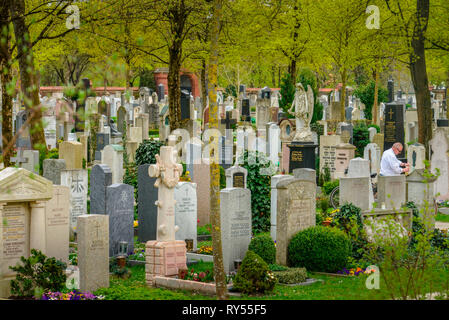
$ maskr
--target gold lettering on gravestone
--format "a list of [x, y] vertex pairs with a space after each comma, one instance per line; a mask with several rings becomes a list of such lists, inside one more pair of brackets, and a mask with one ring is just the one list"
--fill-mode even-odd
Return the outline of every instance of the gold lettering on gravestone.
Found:
[[302, 162], [303, 160], [303, 155], [302, 151], [292, 151], [291, 161], [298, 162]]
[[389, 142], [393, 143], [396, 142], [396, 138], [395, 133], [396, 129], [396, 125], [394, 121], [386, 121], [385, 134], [385, 142]]
[[26, 231], [25, 227], [26, 219], [24, 209], [22, 206], [5, 206], [3, 210], [3, 258], [18, 258], [25, 255], [26, 242], [25, 244], [26, 235], [25, 233]]
[[244, 188], [244, 175], [242, 174], [234, 174], [233, 185], [233, 187], [240, 188]]

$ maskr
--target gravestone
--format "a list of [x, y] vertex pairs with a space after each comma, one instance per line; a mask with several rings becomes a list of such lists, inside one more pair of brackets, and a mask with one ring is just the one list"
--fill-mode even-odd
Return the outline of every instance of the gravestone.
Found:
[[194, 138], [189, 140], [186, 144], [186, 171], [188, 171], [191, 179], [193, 179], [195, 173], [194, 170], [194, 164], [199, 164], [201, 163], [202, 151], [202, 144], [201, 140]]
[[80, 291], [85, 292], [93, 292], [100, 288], [109, 287], [109, 216], [103, 215], [82, 215], [77, 218], [78, 232], [78, 263], [80, 278]]
[[122, 106], [118, 108], [117, 115], [117, 128], [120, 133], [124, 134], [126, 129], [127, 121], [127, 112], [125, 107], [123, 106]]
[[189, 182], [178, 182], [174, 190], [175, 208], [175, 224], [181, 227], [175, 235], [176, 240], [180, 240], [193, 239], [193, 250], [196, 250], [197, 246], [197, 203], [196, 184]]
[[67, 170], [75, 170], [83, 168], [83, 144], [79, 142], [71, 141], [63, 141], [59, 146], [59, 159], [64, 159], [66, 163]]
[[226, 188], [246, 188], [247, 184], [247, 175], [248, 173], [246, 168], [235, 165], [225, 170], [226, 180]]
[[[346, 176], [348, 178], [370, 178], [370, 164], [369, 160], [363, 159], [358, 157], [350, 160], [348, 168], [348, 172]], [[368, 192], [363, 194], [368, 196], [369, 209], [371, 209], [374, 201], [374, 197], [372, 185], [370, 179], [363, 179], [362, 181], [367, 184]]]
[[329, 168], [332, 177], [335, 170], [336, 146], [341, 143], [341, 137], [338, 135], [321, 135], [320, 138], [319, 156], [320, 158], [320, 172], [323, 173], [325, 167]]
[[339, 180], [339, 187], [340, 185], [339, 194], [339, 206], [350, 203], [364, 210], [370, 210], [372, 207], [372, 203], [370, 199], [370, 182], [369, 177], [341, 177]]
[[424, 145], [417, 143], [416, 143], [409, 146], [408, 145], [407, 156], [407, 161], [410, 165], [410, 172], [411, 172], [415, 169], [424, 169], [425, 167], [425, 149]]
[[[384, 132], [384, 141], [383, 150], [390, 149], [395, 142], [400, 142], [403, 146], [404, 144], [405, 135], [404, 130], [404, 106], [401, 104], [389, 103], [385, 105], [385, 112], [384, 117], [385, 121]], [[405, 158], [405, 150], [403, 149], [401, 153], [396, 156], [400, 160]]]
[[42, 118], [44, 125], [44, 132], [46, 144], [47, 148], [50, 149], [56, 148], [57, 144], [56, 129], [56, 117], [54, 116], [44, 116]]
[[190, 94], [189, 92], [185, 90], [181, 90], [181, 120], [190, 119], [192, 118], [190, 107]]
[[[140, 114], [136, 119], [136, 127], [140, 127], [142, 131], [142, 140], [150, 139], [149, 138], [149, 115], [147, 114]], [[156, 127], [158, 122], [155, 122], [156, 126], [152, 126], [155, 127]], [[159, 113], [157, 110], [157, 114]]]
[[70, 188], [70, 225], [72, 234], [77, 231], [77, 224], [76, 226], [77, 217], [81, 215], [87, 214], [87, 203], [88, 181], [88, 177], [87, 170], [83, 169], [76, 170], [61, 170], [61, 185], [66, 186]]
[[293, 175], [295, 179], [304, 180], [310, 181], [316, 183], [316, 171], [312, 169], [308, 168], [300, 168], [293, 170]]
[[53, 185], [50, 181], [38, 175], [36, 175], [22, 168], [7, 167], [0, 172], [0, 214], [2, 221], [0, 229], [0, 297], [7, 298], [11, 295], [9, 288], [10, 280], [15, 277], [15, 273], [8, 266], [14, 266], [19, 262], [22, 255], [27, 259], [30, 255], [30, 248], [41, 250], [45, 255], [46, 251], [47, 236], [46, 229], [46, 201], [53, 197]]
[[123, 146], [119, 145], [112, 144], [105, 147], [102, 152], [102, 162], [110, 167], [112, 172], [112, 183], [122, 183], [123, 181], [124, 170], [123, 167], [123, 153], [124, 151]]
[[90, 214], [106, 214], [106, 188], [112, 184], [112, 171], [107, 165], [103, 164], [98, 164], [93, 166], [91, 171], [90, 178]]
[[395, 209], [399, 210], [406, 202], [406, 182], [405, 175], [398, 175], [396, 176], [379, 176], [377, 184], [378, 196], [378, 202], [383, 208], [384, 203], [386, 209]]
[[46, 202], [46, 226], [45, 230], [46, 236], [46, 255], [49, 257], [53, 257], [68, 264], [69, 262], [69, 248], [70, 226], [69, 220], [70, 218], [69, 207], [70, 191], [68, 187], [64, 186], [53, 186], [53, 197]]
[[251, 100], [247, 98], [243, 98], [245, 99], [242, 99], [242, 104], [240, 113], [241, 115], [241, 121], [245, 121], [250, 122], [251, 120], [250, 101]]
[[134, 247], [134, 239], [133, 241], [134, 233], [133, 225], [134, 217], [134, 189], [131, 185], [118, 183], [106, 187], [105, 214], [109, 216], [109, 256], [115, 256], [119, 254], [119, 246], [120, 242], [128, 242], [127, 250], [127, 254], [133, 253]]
[[16, 141], [16, 147], [19, 148], [27, 149], [31, 149], [31, 141], [30, 137], [29, 126], [25, 126], [25, 124], [29, 116], [30, 112], [31, 111], [23, 110], [16, 115], [15, 127], [14, 130], [14, 134], [16, 134], [21, 130]]
[[377, 132], [377, 129], [374, 127], [370, 127], [368, 128], [369, 136], [369, 141], [372, 142], [373, 142], [374, 137]]
[[414, 169], [410, 174], [406, 176], [406, 202], [412, 201], [418, 208], [421, 215], [421, 209], [425, 208], [427, 203], [429, 213], [423, 210], [424, 213], [428, 213], [433, 214], [434, 190], [434, 186], [436, 179], [435, 177], [429, 177], [425, 175], [424, 169]]
[[435, 195], [439, 193], [438, 199], [444, 200], [449, 197], [449, 159], [448, 155], [449, 147], [449, 143], [447, 135], [447, 132], [445, 128], [438, 128], [433, 132], [433, 137], [429, 144], [430, 144], [432, 153], [430, 161], [431, 171], [434, 175], [439, 168], [440, 175], [435, 182]]
[[273, 164], [274, 166], [279, 167], [279, 159], [280, 161], [279, 155], [281, 151], [280, 130], [279, 126], [275, 123], [267, 123], [267, 127], [266, 132], [267, 132], [266, 139], [266, 143], [267, 155], [270, 160]]
[[364, 149], [364, 156], [363, 158], [370, 161], [370, 174], [378, 174], [380, 170], [380, 166], [381, 154], [380, 149], [376, 143], [369, 143]]
[[225, 274], [235, 270], [234, 260], [243, 260], [248, 249], [248, 246], [251, 240], [252, 228], [251, 199], [251, 192], [249, 189], [233, 188], [225, 188], [220, 191], [220, 212], [225, 214], [220, 214], [221, 222], [221, 232], [223, 259], [223, 263]]
[[[290, 175], [273, 175], [271, 178], [270, 210], [270, 235], [274, 242], [275, 240], [276, 242], [276, 236], [277, 214], [277, 203], [278, 199], [277, 192], [277, 184], [282, 181], [285, 180], [289, 180], [294, 179], [294, 177]], [[300, 170], [302, 169], [295, 169], [295, 171]]]
[[378, 133], [376, 133], [373, 138], [373, 143], [377, 144], [378, 148], [379, 147], [381, 154], [383, 154], [384, 148], [383, 150], [384, 144], [384, 134]]
[[152, 178], [148, 176], [148, 169], [150, 164], [138, 165], [137, 180], [138, 178], [138, 201], [137, 205], [139, 226], [138, 227], [138, 242], [145, 242], [151, 240], [156, 240], [157, 218], [157, 207], [155, 203], [158, 198], [157, 193], [158, 195], [157, 189], [154, 185], [156, 181], [156, 178]]
[[97, 133], [96, 136], [96, 141], [95, 160], [101, 161], [102, 149], [103, 151], [104, 147], [110, 144], [110, 135], [107, 133]]
[[276, 238], [276, 264], [287, 266], [287, 248], [291, 239], [297, 232], [316, 225], [316, 183], [309, 181], [296, 179], [288, 180], [277, 183], [277, 215]]
[[191, 181], [197, 184], [197, 193], [198, 215], [198, 226], [203, 226], [210, 223], [210, 178], [211, 180], [210, 171], [210, 165], [207, 159], [203, 159], [201, 163], [197, 164], [194, 164], [194, 175]]
[[345, 171], [348, 167], [349, 165], [349, 161], [354, 158], [355, 155], [355, 151], [356, 147], [349, 143], [340, 143], [342, 144], [338, 144], [335, 148], [336, 157], [335, 158], [335, 165], [334, 163], [335, 169], [333, 177], [334, 178], [339, 178], [344, 176], [345, 175]]
[[44, 177], [49, 180], [55, 185], [61, 185], [61, 172], [62, 170], [66, 170], [66, 164], [64, 159], [44, 159], [43, 162], [43, 177]]

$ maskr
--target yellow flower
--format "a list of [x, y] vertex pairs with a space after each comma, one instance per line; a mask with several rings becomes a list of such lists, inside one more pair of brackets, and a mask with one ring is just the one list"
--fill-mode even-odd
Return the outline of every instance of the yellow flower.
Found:
[[138, 220], [134, 220], [134, 227], [138, 227]]

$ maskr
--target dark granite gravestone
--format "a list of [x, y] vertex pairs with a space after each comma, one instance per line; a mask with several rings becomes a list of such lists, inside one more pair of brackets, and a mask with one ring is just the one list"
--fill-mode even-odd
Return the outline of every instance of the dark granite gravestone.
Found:
[[[165, 95], [165, 90], [164, 83], [163, 85], [162, 83], [158, 85], [157, 90], [158, 98], [158, 102], [162, 101], [164, 99]], [[154, 100], [153, 103], [155, 103]]]
[[108, 133], [98, 133], [96, 134], [97, 144], [95, 152], [95, 160], [97, 160], [101, 161], [101, 152], [104, 148], [106, 146], [110, 144], [110, 137]]
[[133, 228], [134, 216], [134, 187], [127, 184], [117, 183], [106, 187], [106, 213], [109, 217], [109, 253], [111, 257], [116, 256], [119, 252], [119, 248], [120, 242], [128, 242], [127, 250], [127, 254], [133, 253], [134, 249], [134, 232]]
[[394, 101], [394, 80], [390, 79], [389, 78], [387, 86], [388, 90], [388, 102], [390, 103]]
[[24, 110], [19, 112], [16, 116], [15, 127], [15, 135], [22, 128], [22, 132], [23, 133], [20, 133], [16, 141], [16, 147], [19, 148], [27, 149], [31, 149], [31, 140], [29, 135], [29, 131], [27, 127], [21, 128], [25, 123], [27, 120], [29, 116], [30, 112], [26, 110]]
[[437, 127], [449, 127], [449, 119], [437, 119]]
[[191, 119], [190, 108], [190, 94], [189, 92], [185, 90], [181, 90], [181, 120], [187, 119]]
[[233, 187], [236, 188], [245, 188], [244, 173], [242, 172], [237, 172], [233, 174]]
[[150, 164], [143, 164], [138, 167], [138, 201], [137, 205], [139, 226], [138, 227], [138, 242], [145, 242], [151, 240], [156, 240], [157, 234], [157, 207], [155, 203], [158, 199], [158, 190], [154, 185], [156, 178], [149, 177], [148, 170]]
[[264, 87], [263, 89], [262, 87], [261, 94], [261, 98], [264, 99], [271, 99], [271, 89], [268, 87]]
[[[392, 103], [385, 104], [384, 117], [384, 124], [385, 122], [384, 131], [384, 150], [390, 149], [395, 142], [400, 142], [404, 146], [405, 135], [404, 126], [404, 105], [400, 104]], [[401, 153], [397, 157], [399, 160], [404, 159], [405, 155], [405, 146]]]
[[61, 171], [66, 169], [66, 163], [64, 159], [44, 159], [43, 162], [43, 177], [53, 182], [54, 185], [61, 185]]
[[350, 139], [349, 138], [349, 143], [352, 144], [353, 140], [353, 125], [350, 123], [346, 123], [348, 124], [341, 125], [341, 135], [344, 131], [348, 131]]
[[249, 121], [251, 120], [250, 105], [250, 99], [248, 98], [244, 98], [246, 99], [242, 99], [242, 103], [241, 120], [244, 121]]
[[92, 169], [90, 175], [90, 214], [106, 214], [106, 188], [112, 184], [112, 172], [110, 168], [105, 164], [96, 164]]
[[287, 146], [290, 148], [289, 161], [289, 172], [293, 172], [294, 169], [301, 168], [309, 168], [315, 170], [316, 166], [315, 159], [316, 158], [315, 149], [318, 146], [312, 142], [293, 142]]
[[246, 86], [244, 84], [240, 84], [239, 87], [239, 94], [242, 93], [243, 93], [243, 97], [246, 97]]
[[120, 106], [117, 111], [117, 125], [118, 131], [122, 133], [123, 134], [125, 133], [126, 127], [125, 127], [127, 119], [127, 112], [125, 107], [121, 106]]

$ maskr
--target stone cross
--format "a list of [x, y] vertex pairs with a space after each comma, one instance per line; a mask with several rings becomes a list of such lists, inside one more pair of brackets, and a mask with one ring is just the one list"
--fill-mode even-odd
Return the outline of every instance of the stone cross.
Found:
[[17, 167], [21, 167], [21, 164], [24, 163], [28, 163], [28, 158], [23, 157], [23, 149], [21, 148], [19, 148], [18, 153], [16, 157], [11, 158], [11, 162], [14, 162]]
[[155, 203], [158, 209], [157, 220], [157, 241], [175, 241], [175, 232], [180, 229], [175, 224], [174, 208], [175, 210], [174, 189], [178, 182], [183, 170], [182, 164], [176, 163], [174, 156], [174, 146], [162, 146], [160, 149], [160, 155], [156, 155], [156, 164], [151, 165], [148, 169], [149, 176], [157, 179], [154, 185], [158, 190], [158, 199]]

